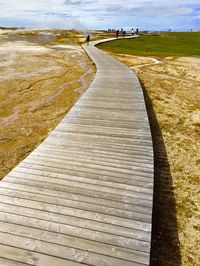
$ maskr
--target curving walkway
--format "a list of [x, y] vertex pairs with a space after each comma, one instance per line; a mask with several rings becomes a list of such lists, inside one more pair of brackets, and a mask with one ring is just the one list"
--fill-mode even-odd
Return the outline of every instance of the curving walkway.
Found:
[[149, 265], [151, 237], [152, 202], [153, 186], [153, 154], [151, 134], [142, 91], [140, 84], [136, 76], [129, 68], [93, 46], [98, 42], [94, 42], [87, 46], [83, 46], [86, 51], [97, 66], [97, 74], [90, 87], [57, 127], [42, 144], [12, 171], [6, 176], [0, 184], [0, 265], [12, 266], [29, 265], [54, 266], [77, 265], [116, 266]]

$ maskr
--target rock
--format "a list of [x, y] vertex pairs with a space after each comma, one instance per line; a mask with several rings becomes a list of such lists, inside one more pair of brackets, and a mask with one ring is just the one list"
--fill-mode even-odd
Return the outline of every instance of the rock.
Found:
[[193, 112], [191, 116], [191, 118], [192, 124], [199, 125], [200, 125], [200, 111], [198, 110], [197, 110]]

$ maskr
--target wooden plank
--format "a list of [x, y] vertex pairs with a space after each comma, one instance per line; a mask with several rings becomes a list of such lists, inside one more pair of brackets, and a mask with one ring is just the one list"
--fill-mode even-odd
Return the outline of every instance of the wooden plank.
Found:
[[[129, 161], [132, 165], [143, 162], [148, 162], [152, 164], [153, 160], [153, 157], [151, 153], [146, 152], [145, 156], [138, 153], [140, 152], [138, 151], [134, 153], [130, 152], [126, 153], [123, 149], [123, 151], [118, 151], [110, 149], [108, 149], [108, 147], [89, 145], [79, 145], [79, 143], [76, 143], [71, 142], [71, 143], [67, 145], [61, 144], [63, 145], [57, 145], [56, 150], [55, 149], [54, 145], [48, 145], [46, 144], [45, 146], [41, 145], [40, 148], [41, 153], [44, 150], [49, 150], [49, 153], [53, 152], [53, 151], [61, 153], [61, 152], [70, 153], [82, 156], [86, 154], [91, 156], [92, 157], [98, 157], [106, 160], [110, 158], [112, 161], [112, 159], [116, 159], [124, 161]], [[35, 152], [39, 152], [37, 148]]]
[[94, 156], [90, 156], [90, 154], [84, 154], [84, 158], [81, 154], [77, 153], [76, 152], [75, 157], [73, 153], [74, 152], [70, 152], [63, 150], [61, 154], [60, 152], [54, 150], [48, 153], [47, 151], [43, 152], [41, 150], [31, 155], [36, 156], [44, 157], [48, 156], [48, 158], [54, 158], [56, 157], [62, 159], [67, 159], [70, 161], [88, 163], [94, 163], [95, 160], [96, 164], [102, 165], [113, 166], [116, 168], [120, 168], [120, 164], [122, 169], [123, 168], [133, 170], [133, 167], [142, 167], [143, 170], [144, 166], [150, 170], [152, 170], [152, 161], [142, 161], [133, 163], [132, 160], [127, 162], [119, 159], [107, 158], [105, 159], [101, 157], [97, 157], [97, 155], [94, 160]]
[[5, 191], [10, 191], [10, 190], [18, 192], [22, 195], [27, 192], [29, 192], [33, 194], [33, 198], [38, 197], [38, 195], [43, 195], [48, 197], [48, 200], [52, 196], [54, 204], [55, 203], [60, 201], [62, 202], [69, 201], [73, 201], [75, 205], [77, 200], [80, 203], [87, 203], [95, 205], [98, 210], [99, 206], [106, 207], [107, 210], [114, 209], [119, 209], [123, 215], [123, 211], [139, 212], [142, 213], [146, 214], [151, 215], [151, 207], [149, 206], [143, 206], [141, 201], [140, 200], [136, 201], [135, 199], [135, 204], [132, 204], [124, 202], [113, 201], [110, 199], [106, 199], [95, 197], [94, 197], [87, 195], [76, 194], [68, 192], [64, 192], [45, 188], [42, 188], [29, 183], [27, 185], [23, 184], [23, 185], [17, 183], [11, 182], [12, 183], [6, 182], [2, 182], [1, 184], [1, 188]]
[[52, 170], [47, 170], [43, 169], [42, 171], [37, 169], [21, 167], [18, 167], [15, 171], [14, 173], [17, 172], [30, 174], [42, 176], [52, 177], [68, 180], [79, 182], [79, 181], [82, 182], [92, 184], [96, 184], [104, 186], [117, 188], [122, 189], [137, 191], [139, 191], [139, 188], [148, 188], [147, 193], [149, 192], [150, 195], [151, 191], [152, 186], [151, 185], [149, 189], [149, 185], [147, 182], [143, 182], [131, 180], [132, 182], [128, 181], [126, 184], [126, 180], [123, 179], [123, 180], [111, 177], [109, 180], [107, 177], [107, 180], [101, 176], [94, 177], [92, 176], [88, 177], [90, 176], [83, 177], [80, 175], [73, 175], [61, 173], [57, 173]]
[[[8, 205], [10, 213], [12, 208], [15, 214], [17, 209], [18, 209], [26, 215], [28, 207], [30, 212], [29, 216], [48, 220], [48, 214], [51, 213], [51, 220], [57, 221], [58, 219], [62, 223], [71, 223], [69, 224], [75, 223], [79, 224], [81, 219], [82, 220], [86, 219], [92, 222], [90, 224], [98, 226], [98, 222], [100, 223], [104, 223], [104, 225], [102, 224], [105, 228], [111, 228], [107, 230], [114, 232], [117, 228], [114, 226], [118, 226], [125, 227], [124, 232], [126, 227], [127, 228], [137, 229], [134, 231], [139, 234], [136, 230], [142, 230], [149, 233], [151, 227], [149, 225], [149, 219], [147, 218], [145, 222], [145, 216], [143, 213], [143, 217], [134, 217], [134, 219], [129, 219], [118, 216], [115, 216], [104, 214], [67, 207], [60, 206], [53, 204], [41, 203], [43, 202], [29, 201], [24, 199], [16, 198], [8, 197], [1, 195], [2, 201], [0, 204], [2, 209], [7, 209], [6, 204]], [[41, 209], [41, 212], [37, 211]], [[107, 224], [112, 226], [107, 226]]]
[[[33, 265], [60, 265], [60, 266], [67, 265], [73, 266], [85, 264], [88, 265], [93, 265], [100, 266], [98, 265], [113, 266], [122, 266], [122, 262], [124, 266], [131, 266], [135, 264], [130, 261], [118, 259], [111, 257], [97, 254], [93, 254], [87, 251], [83, 251], [58, 244], [46, 242], [47, 241], [42, 241], [29, 237], [24, 237], [7, 233], [0, 233], [0, 242], [5, 245], [9, 245], [11, 241], [15, 238], [15, 244], [18, 249], [24, 250], [24, 253], [27, 253], [31, 255], [30, 260]], [[40, 264], [37, 263], [38, 259]], [[50, 253], [52, 255], [46, 255]], [[136, 262], [135, 265], [139, 265]]]
[[[71, 178], [61, 178], [60, 176], [52, 175], [53, 176], [46, 174], [48, 175], [42, 174], [40, 175], [28, 173], [25, 173], [16, 169], [15, 172], [10, 173], [9, 177], [12, 176], [22, 178], [26, 178], [32, 180], [36, 180], [44, 182], [55, 182], [58, 184], [74, 187], [81, 188], [86, 188], [91, 190], [102, 191], [114, 194], [122, 195], [126, 196], [142, 198], [147, 199], [151, 199], [152, 195], [152, 192], [150, 188], [146, 188], [141, 185], [142, 186], [133, 186], [121, 184], [122, 185], [113, 183], [113, 187], [112, 188], [111, 183], [102, 181], [101, 182], [96, 180], [91, 180], [78, 177]], [[139, 195], [137, 194], [140, 193]]]
[[60, 159], [54, 158], [54, 159], [42, 157], [44, 158], [39, 157], [36, 157], [32, 156], [27, 158], [25, 162], [31, 164], [55, 166], [56, 167], [57, 166], [64, 169], [72, 170], [76, 171], [77, 169], [81, 171], [85, 171], [91, 173], [96, 173], [104, 175], [104, 174], [110, 176], [122, 178], [127, 178], [134, 179], [134, 176], [140, 175], [139, 176], [141, 177], [141, 181], [143, 180], [142, 179], [148, 182], [149, 178], [151, 178], [153, 170], [149, 171], [149, 169], [144, 169], [144, 170], [140, 168], [134, 167], [134, 171], [133, 170], [129, 170], [121, 168], [117, 168], [108, 166], [102, 166], [95, 163], [89, 164], [84, 163], [84, 164], [74, 162], [70, 161], [70, 163], [68, 163], [69, 161], [68, 160], [64, 161]]
[[103, 166], [104, 169], [108, 169], [106, 167], [117, 169], [117, 168], [127, 170], [136, 170], [138, 169], [142, 171], [143, 170], [147, 170], [148, 173], [153, 171], [151, 164], [150, 164], [146, 162], [124, 164], [122, 159], [122, 163], [120, 168], [120, 164], [111, 159], [109, 163], [109, 160], [94, 160], [93, 157], [90, 157], [90, 159], [87, 159], [87, 157], [82, 157], [82, 156], [78, 158], [78, 154], [77, 156], [73, 156], [73, 153], [71, 157], [70, 156], [70, 155], [64, 151], [63, 152], [62, 154], [44, 154], [39, 152], [32, 154], [32, 158], [36, 157], [40, 157], [42, 161], [44, 157], [45, 158], [51, 159], [51, 158], [55, 159], [55, 157], [59, 159], [60, 159], [60, 161], [64, 160], [68, 162], [76, 164], [78, 163], [82, 163], [86, 166], [90, 167], [92, 163], [92, 165], [99, 166], [99, 167]]
[[35, 265], [45, 266], [54, 265], [84, 265], [111, 266], [148, 265], [150, 256], [152, 207], [153, 201], [153, 150], [148, 118], [144, 101], [143, 93], [138, 79], [130, 69], [98, 49], [94, 45], [99, 42], [95, 42], [83, 47], [97, 66], [97, 74], [90, 87], [45, 141], [31, 154], [4, 178], [0, 185], [0, 265], [12, 266]]
[[[45, 242], [60, 244], [67, 247], [74, 248], [81, 250], [85, 250], [85, 246], [88, 246], [87, 250], [92, 253], [95, 253], [101, 255], [106, 255], [106, 256], [120, 259], [124, 259], [129, 261], [135, 261], [139, 263], [145, 263], [148, 259], [148, 254], [141, 252], [118, 247], [113, 248], [113, 246], [84, 239], [72, 237], [63, 233], [58, 236], [56, 231], [49, 230], [46, 228], [44, 223], [40, 222], [40, 228], [44, 228], [38, 230], [39, 226], [32, 223], [30, 227], [30, 221], [27, 221], [27, 226], [23, 226], [24, 223], [21, 219], [21, 224], [15, 224], [9, 223], [9, 215], [7, 221], [7, 222], [0, 221], [1, 228], [4, 228], [5, 232], [25, 237], [30, 237], [42, 241], [47, 241]], [[14, 230], [14, 226], [15, 228], [17, 230]]]
[[[2, 209], [2, 213], [0, 212], [1, 221], [9, 222], [14, 224], [29, 225], [29, 227], [40, 228], [44, 228], [44, 230], [49, 230], [61, 234], [74, 237], [80, 239], [86, 239], [89, 241], [93, 241], [96, 243], [103, 243], [109, 245], [123, 248], [134, 251], [139, 251], [148, 254], [149, 245], [149, 241], [144, 241], [128, 237], [124, 237], [120, 235], [112, 234], [107, 233], [88, 229], [74, 225], [69, 225], [65, 222], [64, 217], [59, 216], [57, 219], [56, 215], [50, 214], [40, 211], [35, 211], [27, 208], [17, 207], [13, 207], [10, 205], [0, 203]], [[6, 207], [9, 207], [11, 213], [6, 213]], [[17, 210], [22, 212], [19, 216]], [[141, 235], [143, 234], [143, 231], [140, 231]], [[36, 218], [33, 218], [33, 214]], [[26, 222], [26, 224], [23, 223]]]
[[[124, 209], [121, 209], [117, 206], [111, 207], [103, 205], [102, 202], [98, 204], [96, 204], [90, 199], [93, 202], [82, 201], [75, 199], [71, 200], [69, 199], [56, 197], [56, 194], [52, 195], [51, 193], [48, 195], [43, 194], [39, 194], [37, 190], [32, 190], [30, 192], [17, 190], [17, 186], [15, 190], [0, 187], [0, 195], [5, 195], [24, 199], [28, 199], [41, 202], [55, 204], [62, 206], [68, 207], [79, 208], [85, 210], [95, 211], [99, 213], [108, 214], [115, 216], [117, 216], [127, 218], [132, 218], [139, 213], [140, 214], [144, 214], [144, 217], [148, 217], [147, 218], [151, 217], [149, 208], [145, 208], [137, 205], [135, 206], [131, 206], [132, 211]], [[36, 193], [31, 192], [33, 191]]]
[[0, 265], [3, 266], [24, 266], [29, 264], [23, 263], [21, 263], [17, 261], [13, 260], [11, 260], [3, 258], [0, 257]]
[[[50, 146], [41, 147], [43, 148], [38, 151], [34, 151], [36, 155], [39, 151], [39, 154], [47, 153], [55, 156], [60, 155], [61, 157], [61, 154], [69, 157], [71, 154], [71, 158], [76, 158], [87, 159], [91, 160], [92, 159], [97, 160], [95, 161], [111, 162], [119, 164], [121, 161], [122, 165], [127, 165], [131, 166], [144, 164], [144, 163], [152, 167], [152, 159], [147, 157], [139, 157], [123, 154], [119, 155], [120, 154], [114, 154], [98, 150], [98, 154], [95, 150], [89, 149], [83, 147], [78, 149], [72, 146], [68, 146], [66, 151], [66, 148], [62, 146], [56, 148], [56, 150], [51, 146]], [[142, 158], [142, 162], [141, 163], [141, 158]]]
[[54, 184], [54, 182], [50, 182], [36, 181], [26, 178], [21, 178], [12, 176], [12, 177], [7, 176], [6, 182], [14, 183], [17, 184], [34, 186], [40, 188], [47, 188], [47, 189], [61, 192], [65, 192], [74, 194], [89, 196], [96, 198], [105, 199], [110, 199], [110, 200], [118, 202], [123, 203], [123, 202], [135, 205], [136, 204], [143, 206], [151, 207], [152, 205], [152, 200], [150, 199], [144, 199], [135, 197], [131, 197], [122, 195], [108, 193], [101, 191], [96, 190], [92, 190], [81, 188], [66, 186], [61, 185], [57, 184]]
[[[4, 258], [8, 260], [10, 260], [14, 262], [16, 259], [16, 263], [14, 265], [18, 266], [17, 263], [21, 262], [26, 265], [51, 266], [49, 265], [64, 266], [62, 265], [78, 266], [83, 265], [80, 263], [56, 257], [49, 255], [44, 254], [27, 249], [23, 248], [15, 247], [11, 246], [10, 243], [13, 243], [13, 239], [14, 235], [8, 238], [8, 234], [0, 234], [1, 237], [0, 242], [0, 258], [1, 256]], [[15, 236], [15, 238], [16, 246], [18, 246], [19, 239]], [[21, 239], [21, 242], [23, 242], [23, 239]], [[2, 241], [4, 243], [1, 243], [1, 239]]]

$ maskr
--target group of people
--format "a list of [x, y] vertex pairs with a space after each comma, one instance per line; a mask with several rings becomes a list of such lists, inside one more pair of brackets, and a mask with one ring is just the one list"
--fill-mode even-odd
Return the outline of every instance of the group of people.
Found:
[[[116, 38], [120, 37], [118, 36], [123, 36], [123, 39], [125, 37], [126, 33], [126, 32], [127, 31], [123, 30], [123, 28], [120, 30], [115, 30], [115, 29], [110, 32], [115, 32]], [[132, 37], [134, 34], [138, 34], [139, 33], [139, 29], [137, 28], [135, 31], [132, 27], [131, 31]]]
[[119, 36], [119, 35], [123, 36], [123, 39], [125, 37], [126, 33], [125, 29], [124, 31], [122, 27], [121, 31], [117, 30], [115, 31], [116, 37], [117, 39]]
[[[117, 29], [118, 30], [112, 29], [108, 29], [108, 32], [112, 32], [115, 33], [116, 38], [120, 37], [118, 36], [123, 36], [123, 39], [126, 35], [126, 32], [122, 27], [121, 30]], [[134, 34], [138, 34], [139, 33], [139, 29], [137, 28], [135, 31], [132, 27], [131, 31], [132, 37]], [[88, 34], [86, 38], [86, 42], [88, 46], [89, 45], [90, 39], [90, 35]]]

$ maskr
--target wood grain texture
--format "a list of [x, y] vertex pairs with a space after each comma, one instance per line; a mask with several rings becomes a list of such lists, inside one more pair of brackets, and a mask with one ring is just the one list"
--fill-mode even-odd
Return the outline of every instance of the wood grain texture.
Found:
[[153, 152], [151, 134], [142, 89], [138, 80], [134, 73], [127, 67], [95, 47], [99, 41], [83, 47], [94, 62], [97, 68], [96, 76], [90, 87], [56, 128], [41, 145], [3, 179], [0, 184], [0, 265], [38, 265], [43, 266], [58, 265], [83, 265], [110, 266], [149, 265], [151, 238], [152, 203], [153, 191]]

